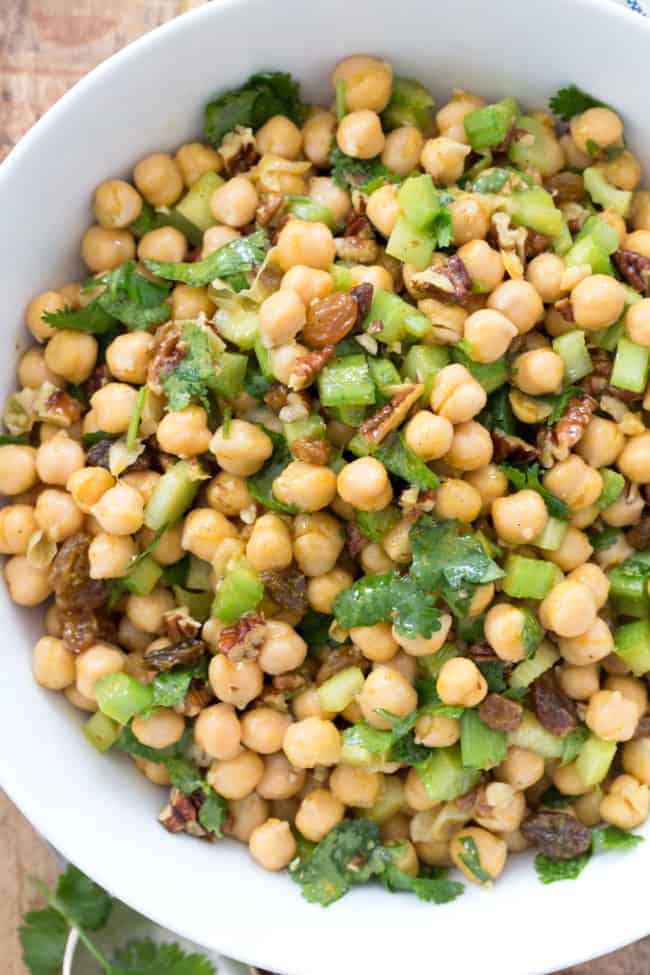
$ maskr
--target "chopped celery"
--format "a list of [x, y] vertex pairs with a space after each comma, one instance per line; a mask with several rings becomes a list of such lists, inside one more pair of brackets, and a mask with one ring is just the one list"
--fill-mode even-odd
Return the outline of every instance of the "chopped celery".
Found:
[[588, 167], [583, 173], [585, 188], [594, 202], [606, 209], [613, 210], [621, 216], [626, 217], [628, 213], [633, 195], [631, 191], [619, 190], [608, 182], [603, 172], [595, 167]]
[[422, 401], [428, 404], [433, 382], [436, 374], [450, 362], [449, 350], [443, 346], [414, 345], [409, 350], [404, 359], [401, 372], [403, 377], [422, 383], [424, 387]]
[[409, 223], [404, 216], [399, 216], [394, 226], [386, 246], [386, 254], [411, 265], [417, 270], [424, 270], [430, 263], [435, 247], [435, 241], [432, 235], [424, 231], [418, 230]]
[[104, 752], [110, 749], [120, 736], [121, 728], [119, 724], [98, 710], [83, 726], [83, 733], [86, 738], [95, 749], [100, 752]]
[[517, 130], [522, 130], [528, 134], [522, 138], [514, 137], [508, 149], [508, 158], [520, 169], [525, 171], [531, 168], [538, 170], [543, 177], [549, 175], [556, 170], [552, 169], [548, 147], [552, 135], [541, 120], [531, 116], [519, 115], [515, 123]]
[[559, 234], [554, 238], [552, 243], [553, 251], [560, 256], [564, 256], [571, 249], [573, 242], [572, 235], [566, 222], [563, 218], [562, 228]]
[[575, 761], [575, 769], [579, 778], [587, 788], [593, 788], [605, 779], [608, 773], [616, 752], [617, 745], [616, 741], [606, 741], [595, 735], [591, 734], [582, 747]]
[[197, 227], [203, 232], [217, 223], [210, 208], [210, 199], [215, 190], [224, 184], [224, 180], [215, 172], [209, 171], [202, 174], [192, 185], [188, 192], [176, 206], [175, 210]]
[[362, 740], [357, 726], [351, 726], [344, 731], [342, 737], [342, 747], [339, 762], [343, 765], [347, 765], [355, 767], [374, 768], [386, 762], [391, 742], [391, 733], [371, 729], [374, 733], [375, 742], [385, 741], [385, 751], [376, 750], [370, 750]]
[[254, 350], [256, 358], [263, 376], [268, 379], [273, 379], [273, 374], [271, 364], [270, 349], [262, 344], [261, 340], [258, 335], [254, 341]]
[[603, 483], [603, 487], [600, 495], [597, 500], [598, 506], [603, 509], [614, 503], [622, 492], [625, 485], [625, 478], [618, 472], [608, 468], [601, 468], [600, 473]]
[[417, 231], [425, 232], [430, 230], [440, 210], [440, 197], [429, 174], [425, 173], [417, 176], [412, 176], [405, 180], [398, 192], [397, 197], [402, 213], [409, 225]]
[[556, 581], [558, 568], [551, 562], [514, 555], [509, 556], [504, 566], [506, 574], [502, 581], [502, 588], [510, 596], [514, 598], [524, 598], [540, 600], [546, 596]]
[[483, 387], [488, 394], [503, 386], [508, 380], [508, 363], [505, 356], [490, 363], [480, 363], [473, 361], [461, 342], [451, 348], [451, 354], [453, 362], [459, 362], [467, 368], [473, 376]]
[[225, 576], [216, 593], [211, 614], [225, 623], [234, 623], [247, 611], [255, 609], [263, 597], [264, 593], [264, 587], [259, 578], [258, 574], [244, 558], [240, 558], [229, 564]]
[[585, 332], [575, 329], [555, 338], [552, 343], [553, 349], [563, 359], [565, 367], [565, 380], [569, 383], [573, 383], [589, 374], [593, 370], [592, 361], [586, 346]]
[[642, 295], [630, 286], [624, 283], [620, 283], [625, 293], [625, 306], [628, 307], [641, 301], [644, 300]]
[[621, 337], [618, 344], [610, 381], [611, 385], [621, 389], [629, 390], [633, 392], [643, 392], [647, 384], [650, 365], [650, 348], [638, 344], [625, 337]]
[[173, 585], [173, 591], [178, 606], [186, 607], [191, 617], [201, 622], [207, 621], [210, 617], [213, 598], [213, 594], [211, 590], [197, 592], [188, 590], [183, 588], [179, 585]]
[[357, 667], [349, 667], [335, 674], [318, 687], [317, 694], [320, 706], [323, 711], [337, 714], [343, 711], [352, 703], [363, 688], [365, 679], [361, 670]]
[[476, 150], [498, 145], [505, 140], [517, 116], [518, 108], [516, 101], [511, 97], [507, 97], [498, 102], [484, 106], [465, 115], [463, 121], [465, 130], [469, 144]]
[[154, 697], [152, 687], [142, 683], [126, 673], [111, 673], [101, 677], [95, 682], [94, 689], [98, 705], [102, 713], [122, 725], [126, 724], [131, 718], [152, 706]]
[[309, 222], [322, 222], [331, 228], [335, 226], [334, 216], [331, 208], [312, 200], [309, 196], [293, 195], [287, 197], [288, 204], [287, 208], [289, 213], [301, 220]]
[[424, 131], [428, 126], [430, 121], [430, 110], [435, 102], [427, 90], [418, 81], [396, 77], [393, 80], [390, 101], [381, 114], [382, 126], [385, 132], [404, 126], [414, 126]]
[[405, 802], [403, 785], [398, 775], [385, 775], [383, 779], [381, 791], [378, 799], [370, 809], [364, 809], [364, 816], [380, 824], [391, 818], [403, 808]]
[[126, 575], [119, 580], [125, 589], [134, 594], [140, 596], [149, 595], [155, 587], [161, 576], [163, 571], [161, 566], [149, 555], [140, 559]]
[[320, 402], [323, 406], [330, 407], [363, 406], [375, 403], [375, 386], [370, 375], [367, 359], [363, 354], [338, 357], [332, 360], [318, 373], [318, 386]]
[[546, 759], [560, 758], [563, 750], [562, 739], [552, 734], [545, 729], [532, 712], [524, 710], [522, 721], [518, 729], [508, 733], [507, 737], [509, 746], [515, 746], [531, 750], [539, 754]]
[[364, 323], [365, 330], [372, 323], [377, 321], [382, 323], [381, 331], [373, 333], [373, 337], [389, 345], [404, 340], [410, 335], [421, 337], [431, 331], [432, 325], [428, 318], [407, 302], [394, 293], [376, 288], [373, 292], [372, 302]]
[[223, 352], [216, 363], [215, 372], [211, 388], [217, 394], [222, 396], [226, 399], [233, 399], [242, 391], [248, 360], [246, 356], [239, 353]]
[[392, 395], [391, 388], [401, 385], [401, 378], [394, 364], [389, 359], [378, 357], [370, 357], [368, 363], [371, 376], [380, 394], [386, 398], [391, 398]]
[[[492, 152], [488, 149], [481, 151], [478, 159], [463, 175], [459, 181], [459, 185], [464, 189], [474, 192], [481, 192], [477, 187], [486, 184], [479, 182], [480, 175], [492, 166], [493, 158]], [[486, 189], [482, 192], [488, 192]]]
[[594, 273], [613, 275], [614, 269], [607, 253], [593, 236], [586, 236], [575, 241], [565, 256], [565, 262], [568, 267], [584, 265], [589, 265]]
[[210, 563], [192, 554], [190, 556], [186, 580], [187, 589], [199, 591], [209, 591], [212, 587], [211, 575], [212, 573], [212, 567]]
[[491, 729], [482, 721], [477, 710], [466, 709], [462, 715], [460, 721], [461, 736], [460, 741], [463, 768], [488, 770], [498, 765], [505, 757], [507, 750], [506, 736], [504, 732]]
[[553, 666], [560, 658], [560, 654], [549, 640], [543, 640], [532, 656], [518, 664], [511, 673], [509, 684], [511, 688], [522, 688], [527, 687], [542, 674]]
[[430, 799], [438, 801], [449, 801], [457, 798], [467, 793], [479, 782], [481, 775], [479, 769], [463, 769], [460, 747], [456, 745], [433, 750], [431, 756], [422, 764], [416, 767], [425, 791]]
[[616, 654], [625, 662], [635, 676], [639, 677], [650, 672], [650, 625], [647, 618], [619, 626], [615, 632]]
[[144, 523], [150, 529], [156, 531], [179, 520], [192, 503], [201, 483], [201, 477], [194, 466], [187, 461], [181, 460], [162, 475], [146, 505], [144, 515]]
[[591, 237], [606, 254], [610, 255], [619, 248], [619, 242], [618, 233], [612, 225], [597, 215], [593, 215], [587, 219], [577, 235], [576, 241], [579, 241], [586, 237]]
[[506, 200], [506, 208], [510, 215], [515, 226], [525, 226], [547, 236], [554, 237], [562, 233], [563, 221], [562, 212], [555, 207], [552, 196], [539, 186], [512, 193]]
[[568, 527], [568, 522], [549, 516], [546, 526], [540, 535], [535, 539], [533, 543], [536, 547], [546, 551], [556, 551], [561, 545]]
[[610, 586], [609, 598], [614, 608], [618, 614], [642, 619], [646, 617], [650, 611], [650, 602], [647, 590], [647, 581], [644, 576], [628, 574], [623, 566], [617, 566], [609, 571], [608, 575]]
[[387, 532], [400, 518], [400, 511], [395, 507], [390, 506], [378, 512], [368, 512], [356, 510], [355, 514], [356, 522], [363, 535], [371, 541], [376, 543], [380, 543]]
[[333, 419], [343, 424], [356, 429], [364, 420], [366, 413], [366, 408], [363, 406], [340, 406], [340, 407], [330, 407]]
[[592, 332], [590, 336], [590, 342], [597, 347], [611, 352], [615, 351], [621, 338], [625, 335], [625, 324], [622, 319], [607, 328]]
[[350, 269], [346, 265], [334, 263], [329, 271], [334, 283], [334, 290], [339, 291], [349, 291], [353, 286], [353, 281]]
[[325, 422], [319, 414], [312, 414], [304, 418], [289, 422], [283, 422], [283, 432], [288, 444], [291, 445], [294, 441], [302, 439], [324, 439], [326, 434], [326, 427]]
[[214, 317], [214, 321], [220, 337], [246, 351], [254, 347], [258, 338], [258, 306], [252, 301], [244, 297], [235, 295], [227, 296], [221, 292], [216, 299], [218, 303], [218, 307]]

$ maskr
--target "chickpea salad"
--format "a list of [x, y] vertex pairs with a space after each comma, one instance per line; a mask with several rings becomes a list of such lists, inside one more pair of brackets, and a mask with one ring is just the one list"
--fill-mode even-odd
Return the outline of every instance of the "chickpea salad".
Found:
[[650, 201], [617, 111], [570, 84], [552, 97], [548, 110], [526, 110], [511, 96], [494, 103], [460, 90], [437, 110], [427, 90], [374, 57], [354, 55], [335, 65], [330, 108], [303, 104], [298, 83], [285, 72], [262, 72], [206, 105], [204, 140], [139, 160], [130, 180], [108, 179], [94, 191], [94, 222], [82, 237], [81, 256], [90, 276], [35, 296], [25, 311], [34, 344], [19, 357], [17, 390], [6, 402], [0, 452], [0, 543], [7, 586], [15, 604], [45, 607], [44, 633], [32, 651], [34, 680], [86, 714], [83, 733], [98, 752], [121, 751], [154, 784], [169, 790], [159, 818], [164, 829], [211, 841], [234, 836], [268, 871], [287, 869], [307, 900], [327, 905], [370, 878], [438, 905], [460, 896], [464, 879], [487, 888], [503, 873], [509, 855], [531, 848], [543, 883], [577, 877], [594, 854], [636, 846], [650, 807], [650, 549], [650, 297]]

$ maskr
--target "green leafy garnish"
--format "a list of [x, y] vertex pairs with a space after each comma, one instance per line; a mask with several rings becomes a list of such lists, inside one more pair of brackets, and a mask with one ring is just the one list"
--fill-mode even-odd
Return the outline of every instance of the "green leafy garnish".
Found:
[[352, 886], [366, 881], [374, 875], [380, 874], [385, 868], [386, 858], [377, 824], [367, 819], [343, 819], [305, 858], [301, 857], [290, 865], [290, 875], [301, 887], [306, 900], [326, 906], [337, 900], [349, 891]]
[[569, 513], [568, 505], [544, 487], [540, 479], [540, 469], [537, 463], [523, 469], [509, 464], [500, 464], [500, 469], [517, 490], [527, 489], [536, 491], [542, 497], [551, 516], [561, 520], [567, 520]]
[[565, 736], [562, 743], [563, 749], [560, 763], [560, 767], [567, 765], [575, 759], [589, 736], [589, 732], [587, 728], [583, 726], [577, 726]]
[[194, 262], [162, 262], [148, 259], [144, 261], [146, 267], [159, 277], [169, 280], [182, 282], [194, 287], [203, 287], [219, 279], [236, 292], [246, 289], [249, 285], [248, 275], [258, 266], [262, 264], [268, 252], [269, 246], [268, 234], [263, 230], [258, 230], [246, 236], [237, 238], [222, 246], [202, 260]]
[[488, 885], [492, 884], [493, 879], [489, 873], [483, 869], [476, 844], [471, 836], [465, 836], [459, 841], [464, 852], [458, 856], [465, 866], [481, 884]]
[[565, 809], [571, 804], [571, 798], [564, 795], [554, 786], [550, 786], [543, 794], [539, 802], [540, 806], [552, 809], [561, 810]]
[[440, 628], [440, 612], [435, 608], [433, 597], [418, 586], [410, 576], [401, 576], [396, 570], [385, 574], [363, 576], [349, 587], [338, 594], [334, 601], [334, 613], [339, 624], [347, 629], [357, 626], [366, 626], [381, 622], [393, 622], [398, 633], [409, 638], [420, 636], [427, 638]]
[[217, 385], [219, 372], [218, 361], [222, 346], [221, 342], [210, 328], [197, 322], [183, 322], [178, 324], [181, 337], [178, 347], [185, 353], [182, 359], [170, 369], [161, 373], [160, 382], [167, 399], [166, 409], [175, 413], [185, 408], [192, 403], [201, 403], [206, 409], [210, 408], [209, 394], [214, 391]]
[[462, 883], [448, 879], [446, 871], [440, 868], [426, 868], [426, 872], [422, 871], [419, 876], [413, 877], [402, 872], [393, 864], [389, 864], [381, 877], [382, 882], [390, 892], [409, 892], [414, 894], [421, 900], [437, 904], [449, 903], [461, 895], [465, 891]]
[[157, 944], [147, 940], [131, 944], [115, 955], [115, 965], [111, 967], [109, 975], [214, 975], [214, 966], [203, 954], [187, 954], [174, 944]]
[[643, 837], [626, 831], [614, 826], [592, 829], [590, 848], [583, 853], [568, 860], [556, 861], [550, 859], [542, 854], [538, 854], [535, 859], [535, 868], [539, 879], [542, 883], [547, 884], [570, 879], [576, 879], [588, 863], [593, 855], [619, 850], [632, 849], [644, 841]]
[[32, 975], [56, 975], [60, 970], [63, 960], [70, 927], [64, 917], [53, 908], [29, 912], [24, 915], [22, 924], [19, 929], [19, 939], [21, 944], [23, 961]]
[[404, 480], [409, 484], [422, 490], [436, 490], [440, 483], [437, 476], [406, 444], [402, 434], [394, 431], [386, 440], [383, 445], [373, 452], [373, 456], [382, 462], [390, 473]]
[[344, 189], [357, 189], [369, 195], [386, 183], [397, 183], [401, 181], [400, 177], [385, 166], [378, 157], [372, 159], [364, 160], [351, 157], [342, 152], [334, 140], [329, 152], [329, 161], [332, 166], [331, 177], [338, 186]]
[[521, 639], [524, 650], [527, 657], [531, 657], [535, 652], [541, 641], [543, 636], [543, 629], [533, 614], [529, 611], [524, 611], [525, 615], [521, 631]]
[[81, 439], [84, 447], [88, 448], [104, 440], [113, 440], [115, 436], [99, 429], [99, 431], [91, 432], [83, 434]]
[[8, 434], [0, 434], [0, 446], [9, 445], [25, 445], [29, 443], [28, 437], [17, 436], [13, 436]]
[[222, 95], [208, 103], [205, 110], [204, 124], [206, 140], [218, 149], [225, 135], [239, 126], [256, 130], [275, 115], [284, 115], [300, 126], [304, 119], [305, 107], [301, 99], [299, 85], [290, 74], [282, 72], [260, 72], [251, 76], [243, 86]]
[[644, 842], [644, 837], [627, 831], [615, 826], [609, 826], [602, 828], [597, 828], [592, 830], [592, 850], [595, 854], [620, 849], [631, 849]]
[[285, 504], [274, 497], [272, 489], [273, 482], [284, 470], [293, 459], [285, 438], [280, 434], [265, 428], [267, 434], [273, 442], [273, 452], [270, 458], [259, 471], [247, 479], [248, 490], [252, 498], [268, 509], [290, 514], [297, 512], [295, 507]]
[[568, 121], [576, 115], [580, 114], [590, 108], [597, 107], [609, 107], [604, 102], [585, 92], [573, 83], [561, 89], [550, 99], [549, 104], [551, 111], [565, 121]]
[[142, 386], [139, 391], [133, 413], [130, 420], [126, 440], [126, 449], [130, 451], [135, 450], [141, 418], [148, 392], [148, 386]]

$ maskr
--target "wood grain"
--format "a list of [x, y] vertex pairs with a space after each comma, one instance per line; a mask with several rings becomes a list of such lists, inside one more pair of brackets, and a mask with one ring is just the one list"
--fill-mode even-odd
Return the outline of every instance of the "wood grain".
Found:
[[[0, 160], [4, 157], [27, 129], [82, 76], [108, 56], [148, 30], [200, 4], [206, 0], [25, 0], [0, 0]], [[35, 905], [37, 898], [27, 878], [32, 874], [50, 883], [56, 875], [56, 860], [49, 849], [4, 794], [0, 791], [0, 972], [4, 975], [27, 975], [20, 956], [16, 932], [22, 913]], [[572, 968], [560, 975], [647, 975], [650, 971], [650, 937], [641, 942], [594, 962]]]

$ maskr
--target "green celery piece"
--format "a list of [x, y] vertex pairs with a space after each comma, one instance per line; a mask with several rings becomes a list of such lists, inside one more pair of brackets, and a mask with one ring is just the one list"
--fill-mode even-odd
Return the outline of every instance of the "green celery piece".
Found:
[[192, 185], [187, 193], [175, 207], [175, 210], [203, 232], [217, 223], [210, 208], [210, 199], [215, 190], [224, 184], [224, 180], [215, 172], [209, 171], [202, 174]]
[[273, 375], [270, 356], [270, 350], [262, 344], [261, 340], [258, 335], [254, 340], [254, 344], [253, 346], [258, 365], [263, 376], [267, 379], [272, 379]]
[[506, 574], [501, 584], [503, 590], [513, 598], [543, 600], [557, 580], [558, 569], [553, 563], [512, 554], [508, 558], [504, 566]]
[[591, 344], [610, 352], [615, 351], [620, 340], [625, 335], [625, 321], [622, 319], [607, 328], [595, 331], [590, 335]]
[[423, 270], [429, 266], [435, 247], [435, 241], [432, 235], [425, 231], [419, 230], [412, 226], [404, 216], [399, 216], [394, 226], [386, 246], [386, 254], [411, 265], [418, 271]]
[[[459, 181], [459, 186], [473, 192], [481, 192], [475, 188], [482, 185], [479, 181], [482, 174], [492, 166], [493, 160], [493, 153], [488, 149], [481, 152], [477, 161], [467, 169]], [[489, 192], [485, 190], [482, 192]]]
[[423, 403], [428, 404], [432, 387], [436, 374], [450, 362], [449, 350], [443, 346], [412, 345], [408, 351], [403, 361], [401, 371], [402, 377], [422, 384], [424, 388], [422, 398]]
[[518, 108], [516, 101], [511, 97], [507, 97], [496, 103], [490, 104], [469, 113], [464, 116], [463, 122], [468, 141], [474, 150], [478, 150], [498, 145], [504, 141], [510, 130], [517, 116]]
[[573, 243], [573, 239], [566, 220], [563, 219], [562, 228], [559, 234], [554, 238], [552, 243], [553, 251], [560, 256], [566, 255], [571, 248]]
[[604, 780], [608, 773], [617, 750], [617, 743], [613, 741], [606, 741], [592, 733], [583, 745], [575, 761], [575, 768], [579, 777], [587, 788], [592, 788], [598, 785]]
[[325, 422], [319, 414], [315, 413], [304, 418], [289, 422], [283, 422], [283, 433], [288, 444], [291, 445], [294, 441], [302, 439], [324, 439], [326, 436], [326, 427]]
[[124, 577], [115, 581], [121, 584], [125, 589], [134, 594], [140, 596], [149, 595], [155, 587], [161, 576], [163, 571], [161, 566], [148, 554], [146, 557], [139, 559]]
[[381, 114], [382, 127], [385, 132], [404, 126], [414, 126], [423, 131], [428, 127], [430, 120], [430, 111], [434, 104], [434, 100], [426, 89], [417, 81], [394, 76], [392, 85], [391, 96], [388, 104]]
[[445, 644], [435, 654], [418, 657], [418, 665], [420, 670], [426, 677], [437, 678], [445, 662], [460, 655], [458, 650], [454, 644]]
[[144, 261], [146, 267], [159, 277], [167, 280], [178, 281], [196, 287], [205, 286], [217, 279], [230, 283], [235, 291], [243, 290], [248, 283], [244, 276], [263, 262], [269, 249], [269, 238], [265, 230], [259, 230], [246, 236], [237, 238], [222, 246], [202, 260], [190, 263], [180, 262], [162, 262], [148, 259]]
[[342, 264], [334, 263], [330, 269], [330, 275], [333, 279], [335, 291], [349, 291], [353, 286], [353, 281], [351, 272], [349, 268]]
[[518, 729], [508, 733], [507, 737], [509, 746], [515, 746], [528, 749], [537, 753], [546, 759], [560, 758], [563, 750], [563, 744], [561, 739], [547, 731], [530, 711], [524, 710], [522, 721]]
[[175, 584], [173, 590], [177, 605], [187, 607], [190, 616], [201, 622], [205, 622], [210, 618], [213, 599], [213, 593], [210, 591], [191, 591], [183, 588], [179, 585]]
[[349, 667], [335, 674], [318, 687], [317, 694], [320, 705], [323, 711], [337, 714], [345, 710], [357, 697], [363, 688], [365, 680], [363, 673], [358, 667]]
[[608, 576], [610, 584], [609, 598], [613, 607], [618, 614], [643, 619], [650, 613], [650, 601], [647, 590], [647, 578], [643, 576], [628, 574], [623, 566], [618, 566], [609, 571]]
[[505, 356], [491, 363], [479, 363], [472, 360], [468, 352], [463, 346], [463, 341], [451, 347], [451, 354], [453, 362], [458, 362], [465, 366], [482, 386], [488, 394], [493, 392], [505, 384], [508, 380], [509, 368], [507, 360]]
[[86, 738], [95, 749], [102, 753], [109, 750], [120, 735], [120, 725], [106, 715], [101, 710], [97, 710], [85, 723], [83, 727], [83, 733]]
[[187, 461], [180, 461], [162, 475], [145, 507], [144, 518], [145, 525], [152, 530], [157, 531], [179, 520], [191, 505], [203, 479], [198, 469]]
[[615, 632], [615, 652], [626, 664], [635, 676], [640, 677], [650, 672], [650, 622], [646, 619], [624, 624], [618, 627]]
[[321, 204], [307, 196], [299, 195], [289, 195], [287, 198], [287, 211], [297, 218], [307, 222], [320, 222], [325, 224], [331, 228], [335, 227], [335, 222], [333, 213], [330, 207]]
[[406, 481], [409, 485], [417, 487], [422, 490], [434, 490], [438, 488], [440, 483], [437, 475], [406, 445], [403, 434], [394, 430], [386, 439], [380, 447], [372, 451], [373, 455], [382, 462], [390, 473]]
[[586, 237], [591, 237], [606, 254], [610, 255], [619, 248], [619, 241], [618, 234], [612, 225], [597, 215], [593, 215], [586, 220], [576, 237], [576, 241], [579, 241]]
[[320, 402], [325, 407], [357, 406], [372, 405], [375, 401], [375, 386], [370, 375], [367, 360], [363, 354], [339, 357], [332, 360], [319, 372], [317, 380]]
[[497, 766], [505, 757], [507, 750], [506, 733], [489, 728], [481, 719], [477, 710], [467, 708], [460, 718], [460, 743], [463, 768], [469, 769], [488, 770]]
[[211, 574], [212, 572], [212, 567], [210, 563], [199, 558], [192, 554], [190, 555], [185, 584], [188, 589], [198, 591], [206, 591], [211, 590], [212, 586]]
[[393, 362], [385, 358], [369, 357], [368, 364], [371, 376], [380, 394], [389, 400], [395, 392], [395, 387], [401, 385], [401, 378]]
[[248, 360], [245, 355], [226, 351], [220, 355], [215, 365], [215, 371], [211, 387], [215, 393], [229, 400], [233, 399], [242, 391], [247, 367]]
[[604, 509], [615, 502], [622, 492], [625, 485], [625, 478], [618, 472], [608, 468], [601, 468], [600, 473], [603, 483], [603, 487], [597, 503], [600, 508]]
[[607, 253], [593, 236], [589, 235], [576, 240], [564, 257], [567, 266], [591, 265], [592, 273], [614, 275], [614, 269]]
[[264, 593], [264, 587], [260, 580], [258, 575], [246, 559], [242, 558], [232, 562], [229, 566], [225, 576], [218, 589], [213, 603], [212, 614], [226, 624], [237, 622], [243, 613], [255, 609], [263, 597]]
[[534, 541], [534, 546], [545, 551], [556, 551], [561, 545], [566, 534], [568, 526], [568, 522], [549, 516], [547, 523], [543, 531]]
[[416, 767], [425, 791], [431, 800], [440, 801], [451, 801], [467, 793], [478, 784], [482, 773], [477, 769], [467, 769], [463, 767], [461, 752], [458, 745], [434, 749], [427, 761]]
[[561, 233], [563, 224], [562, 212], [555, 207], [552, 196], [539, 186], [528, 189], [514, 192], [506, 198], [506, 208], [515, 226], [524, 226], [551, 237], [555, 237]]
[[553, 349], [563, 359], [565, 367], [565, 380], [569, 383], [573, 383], [589, 374], [593, 367], [592, 361], [586, 346], [585, 332], [575, 329], [555, 338], [552, 343]]
[[135, 715], [145, 711], [152, 706], [154, 696], [151, 686], [143, 684], [126, 673], [112, 673], [100, 677], [95, 684], [95, 692], [99, 708], [103, 714], [122, 725], [127, 724]]
[[610, 380], [611, 385], [621, 389], [629, 390], [633, 392], [643, 392], [646, 388], [650, 366], [650, 348], [638, 344], [625, 337], [620, 337]]
[[355, 510], [355, 519], [358, 526], [363, 535], [371, 541], [376, 543], [380, 543], [387, 532], [396, 522], [400, 520], [400, 511], [395, 507], [390, 506], [378, 512], [366, 512], [359, 510]]
[[343, 424], [352, 428], [358, 428], [365, 418], [366, 414], [366, 407], [362, 406], [343, 406], [339, 407], [331, 407], [332, 418]]
[[553, 666], [560, 658], [559, 652], [555, 648], [548, 640], [543, 640], [532, 656], [518, 664], [513, 670], [510, 676], [509, 685], [513, 688], [524, 688], [530, 686], [536, 679]]
[[128, 228], [138, 240], [150, 231], [169, 226], [180, 231], [192, 246], [197, 247], [202, 245], [202, 230], [174, 208], [170, 209], [157, 209], [145, 202], [138, 217]]
[[253, 301], [243, 297], [234, 295], [228, 296], [221, 292], [217, 295], [218, 307], [213, 319], [220, 336], [225, 340], [237, 346], [244, 351], [248, 351], [254, 348], [260, 367], [266, 376], [272, 376], [270, 365], [270, 354], [267, 348], [265, 361], [262, 352], [265, 348], [259, 340], [258, 316], [259, 308]]
[[414, 307], [394, 293], [379, 289], [374, 289], [371, 306], [362, 327], [367, 330], [368, 326], [376, 321], [382, 323], [381, 331], [372, 333], [373, 337], [389, 345], [404, 340], [409, 335], [419, 330], [423, 336], [432, 330], [431, 322]]
[[417, 231], [425, 232], [430, 231], [440, 209], [440, 196], [434, 185], [432, 177], [427, 173], [412, 176], [405, 180], [397, 194], [397, 199], [404, 217], [409, 225]]
[[379, 824], [384, 823], [402, 809], [404, 801], [404, 794], [402, 785], [397, 776], [385, 776], [379, 797], [370, 809], [364, 811], [366, 816], [373, 821]]
[[611, 209], [625, 218], [629, 211], [633, 195], [631, 191], [618, 190], [607, 180], [603, 172], [595, 167], [588, 167], [583, 173], [585, 188], [594, 202], [606, 209]]
[[551, 135], [542, 121], [531, 116], [519, 115], [515, 121], [516, 129], [526, 132], [527, 136], [520, 138], [515, 137], [508, 149], [508, 157], [522, 172], [531, 168], [538, 170], [542, 176], [551, 175], [551, 169], [548, 150], [549, 142]]

